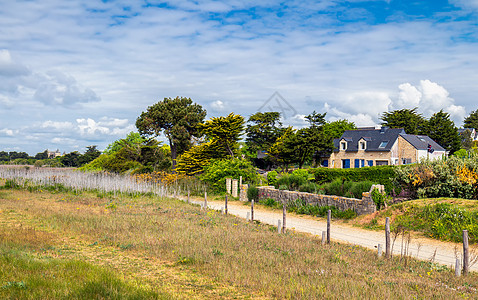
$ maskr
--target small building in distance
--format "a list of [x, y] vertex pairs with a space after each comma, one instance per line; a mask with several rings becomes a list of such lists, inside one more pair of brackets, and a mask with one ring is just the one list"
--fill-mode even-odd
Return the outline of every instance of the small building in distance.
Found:
[[48, 158], [50, 159], [62, 156], [62, 154], [59, 150], [58, 148], [56, 151], [53, 151], [47, 150]]
[[404, 130], [384, 127], [365, 127], [354, 130], [349, 130], [345, 131], [341, 138], [334, 140], [334, 150], [329, 159], [325, 161], [323, 165], [332, 168], [358, 168], [370, 166], [391, 165], [398, 165], [409, 164], [418, 162], [422, 159], [434, 159], [441, 158], [447, 154], [446, 150], [427, 136], [406, 134]]

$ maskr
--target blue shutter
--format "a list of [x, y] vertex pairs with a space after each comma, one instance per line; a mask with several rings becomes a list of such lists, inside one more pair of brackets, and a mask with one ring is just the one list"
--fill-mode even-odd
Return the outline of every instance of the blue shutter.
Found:
[[354, 168], [360, 168], [360, 160], [359, 159], [355, 159], [354, 164]]
[[346, 159], [342, 160], [343, 164], [343, 168], [350, 168], [350, 159]]
[[373, 166], [373, 160], [368, 160], [367, 163], [368, 161], [368, 166]]

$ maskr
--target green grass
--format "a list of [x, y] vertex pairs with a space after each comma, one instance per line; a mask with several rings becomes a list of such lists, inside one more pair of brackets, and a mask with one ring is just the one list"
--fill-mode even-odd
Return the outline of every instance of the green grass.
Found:
[[[29, 274], [39, 277], [54, 273], [60, 281], [45, 281], [46, 294], [36, 294], [34, 298], [59, 299], [70, 297], [98, 298], [133, 297], [139, 294], [154, 297], [149, 286], [156, 291], [168, 286], [167, 294], [160, 294], [156, 297], [191, 298], [192, 294], [202, 299], [264, 298], [289, 299], [435, 299], [476, 298], [478, 277], [475, 273], [465, 277], [455, 277], [452, 270], [432, 263], [406, 259], [377, 259], [375, 252], [357, 246], [341, 244], [321, 245], [321, 238], [291, 231], [279, 235], [274, 227], [245, 221], [241, 219], [174, 200], [151, 197], [134, 197], [98, 198], [95, 193], [72, 194], [68, 193], [31, 192], [19, 190], [2, 190], [9, 194], [0, 203], [0, 221], [10, 225], [9, 229], [0, 230], [0, 241], [7, 254], [17, 244], [23, 245], [22, 250], [31, 255], [18, 254], [4, 255], [11, 263], [4, 263], [7, 276], [1, 276], [6, 289], [0, 298], [10, 298], [20, 293], [17, 298], [30, 297], [27, 293], [39, 292]], [[75, 259], [75, 255], [90, 258], [85, 266]], [[146, 287], [140, 284], [130, 278], [146, 278]], [[70, 252], [79, 244], [86, 244], [74, 255]], [[108, 208], [106, 204], [115, 202], [115, 209]], [[46, 255], [57, 256], [60, 260], [42, 257]], [[40, 256], [31, 253], [43, 253], [41, 249], [50, 249]], [[125, 264], [122, 259], [129, 259]]]
[[372, 219], [365, 223], [365, 227], [372, 228], [383, 229], [383, 224], [385, 217], [391, 217], [392, 221], [392, 229], [399, 227], [404, 229], [423, 233], [425, 236], [445, 241], [462, 242], [462, 230], [468, 230], [470, 243], [474, 243], [478, 242], [478, 202], [473, 200], [440, 198], [438, 199], [425, 199], [409, 201], [394, 205], [385, 210], [381, 211]]
[[78, 260], [64, 260], [33, 256], [26, 252], [3, 245], [0, 250], [0, 299], [7, 299], [172, 299], [168, 294], [155, 292], [150, 288], [137, 287], [120, 279], [111, 270]]

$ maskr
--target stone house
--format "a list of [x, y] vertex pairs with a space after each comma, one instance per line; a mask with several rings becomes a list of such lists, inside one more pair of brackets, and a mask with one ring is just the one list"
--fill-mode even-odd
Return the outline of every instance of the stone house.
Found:
[[341, 138], [334, 140], [334, 150], [330, 157], [324, 161], [323, 166], [334, 168], [358, 168], [370, 166], [389, 165], [399, 165], [415, 163], [423, 159], [436, 159], [441, 158], [447, 154], [445, 149], [427, 136], [406, 134], [403, 129], [396, 129], [384, 127], [377, 128], [371, 127], [366, 127], [355, 130], [349, 130], [345, 131]]
[[55, 151], [51, 151], [47, 150], [48, 159], [49, 157], [50, 159], [62, 156], [62, 154], [58, 149]]

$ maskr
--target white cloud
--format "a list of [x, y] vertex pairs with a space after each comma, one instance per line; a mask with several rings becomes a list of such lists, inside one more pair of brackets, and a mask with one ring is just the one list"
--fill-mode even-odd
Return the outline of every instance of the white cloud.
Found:
[[412, 109], [419, 106], [420, 102], [420, 100], [422, 97], [422, 93], [414, 86], [413, 86], [409, 83], [399, 84], [399, 93], [398, 100], [393, 105], [400, 108], [405, 108]]
[[439, 84], [426, 79], [427, 80], [420, 80], [417, 86], [407, 83], [399, 85], [399, 92], [398, 99], [390, 105], [392, 109], [399, 109], [406, 108], [411, 109], [417, 107], [417, 111], [422, 114], [427, 118], [439, 111], [442, 110], [449, 113], [451, 118], [457, 126], [460, 126], [466, 114], [464, 106], [456, 105], [454, 99], [450, 97], [450, 94], [446, 88]]
[[214, 111], [219, 112], [223, 112], [225, 110], [225, 106], [224, 102], [223, 102], [219, 100], [215, 101], [211, 103], [211, 107]]
[[60, 122], [48, 120], [48, 121], [43, 122], [40, 126], [42, 127], [40, 128], [50, 128], [55, 129], [61, 131], [74, 129], [75, 127], [73, 123], [69, 122]]
[[94, 91], [89, 88], [82, 87], [73, 77], [58, 71], [51, 71], [49, 72], [38, 76], [38, 80], [34, 97], [37, 100], [47, 105], [56, 105], [73, 106], [80, 103], [98, 102], [101, 99], [96, 95]]
[[1, 135], [10, 136], [10, 137], [14, 136], [14, 131], [10, 129], [6, 128], [2, 129], [0, 129], [0, 133]]
[[25, 66], [13, 60], [10, 53], [7, 49], [1, 49], [0, 52], [0, 76], [10, 77], [15, 76], [21, 76], [29, 74], [30, 72]]
[[135, 127], [129, 124], [127, 120], [116, 119], [112, 118], [103, 118], [98, 122], [90, 118], [85, 119], [76, 119], [78, 129], [80, 134], [84, 136], [96, 136], [94, 135], [103, 136], [113, 136], [124, 135], [130, 132], [130, 131], [134, 131]]

